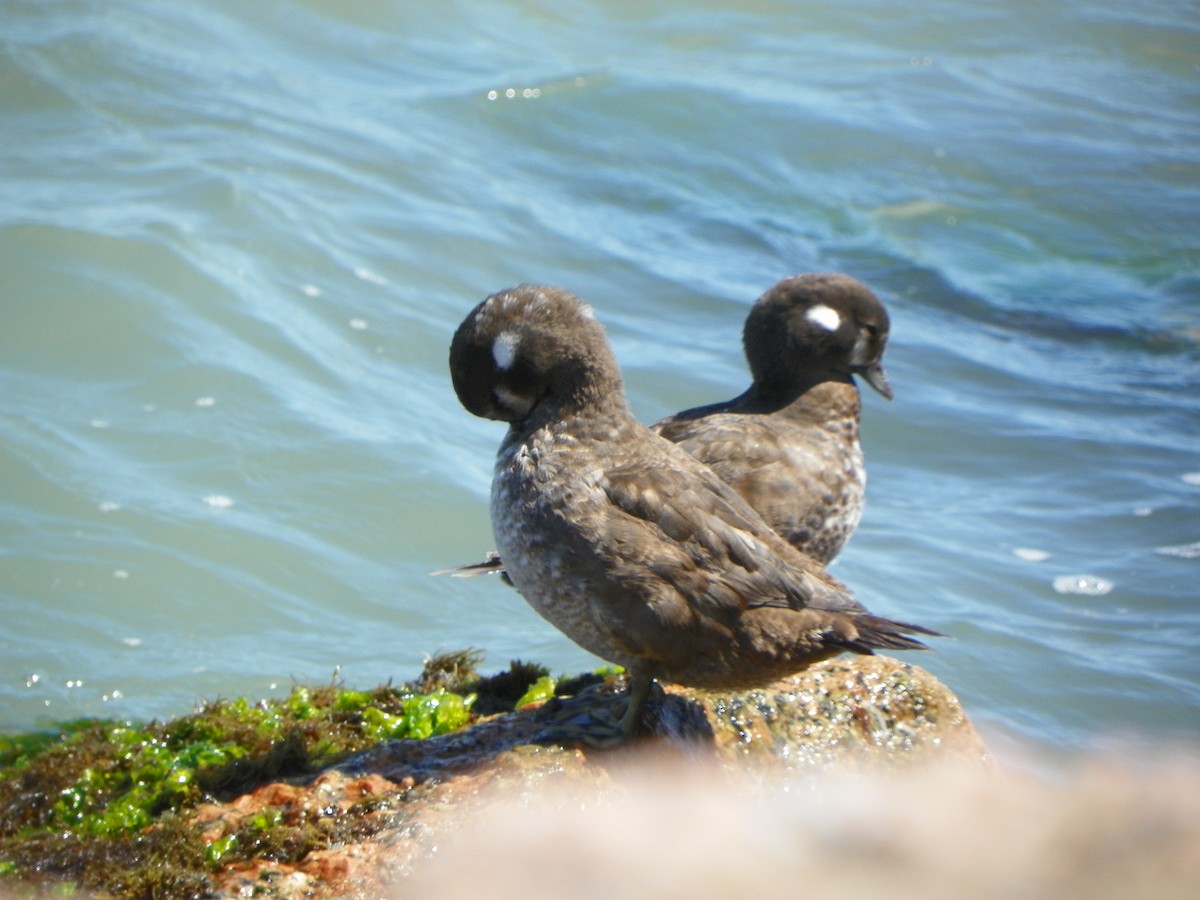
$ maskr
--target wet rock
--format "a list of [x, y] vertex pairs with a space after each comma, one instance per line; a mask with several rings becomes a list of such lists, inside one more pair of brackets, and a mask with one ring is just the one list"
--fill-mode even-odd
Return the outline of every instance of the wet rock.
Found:
[[[318, 827], [322, 818], [356, 807], [364, 811], [361, 839], [345, 839], [318, 847], [294, 864], [258, 863], [223, 872], [217, 879], [221, 894], [292, 897], [400, 894], [403, 880], [444, 841], [492, 807], [498, 798], [557, 796], [566, 805], [623, 790], [622, 784], [647, 760], [674, 768], [700, 766], [717, 778], [750, 773], [761, 779], [826, 770], [896, 769], [919, 761], [989, 766], [987, 750], [953, 694], [926, 671], [884, 656], [841, 658], [820, 663], [768, 689], [736, 694], [701, 692], [668, 685], [646, 713], [649, 733], [610, 750], [537, 743], [545, 734], [546, 710], [528, 709], [493, 717], [462, 731], [424, 740], [394, 741], [355, 756], [306, 785], [268, 785], [223, 807], [204, 807], [196, 813], [206, 825], [206, 840], [219, 841], [263, 807], [309, 817]], [[621, 689], [617, 680], [595, 689], [601, 692]]]

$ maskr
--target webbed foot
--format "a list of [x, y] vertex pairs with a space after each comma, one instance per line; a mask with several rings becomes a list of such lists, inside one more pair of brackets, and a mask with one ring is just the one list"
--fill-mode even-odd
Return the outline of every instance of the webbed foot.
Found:
[[574, 697], [556, 698], [542, 707], [535, 715], [544, 722], [535, 739], [538, 743], [582, 744], [597, 748], [612, 748], [634, 736], [642, 727], [642, 720], [652, 683], [649, 679], [631, 678], [628, 689], [623, 692], [613, 692], [601, 686], [589, 687]]

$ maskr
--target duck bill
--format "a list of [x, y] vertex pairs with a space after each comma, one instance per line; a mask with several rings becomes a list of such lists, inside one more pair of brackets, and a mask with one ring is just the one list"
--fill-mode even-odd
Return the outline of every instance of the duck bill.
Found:
[[893, 399], [893, 392], [887, 375], [880, 362], [858, 369], [857, 371], [872, 388], [888, 400]]

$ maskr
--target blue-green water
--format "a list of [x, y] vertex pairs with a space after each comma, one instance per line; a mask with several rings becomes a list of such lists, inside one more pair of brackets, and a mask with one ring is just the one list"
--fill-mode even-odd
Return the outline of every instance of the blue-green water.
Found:
[[874, 0], [827, 3], [442, 2], [0, 2], [0, 729], [83, 715], [171, 716], [215, 695], [269, 695], [340, 672], [351, 685], [413, 677], [427, 653], [477, 646], [497, 670], [519, 656], [572, 672], [593, 663], [496, 580], [430, 579], [429, 570], [474, 559], [492, 546], [485, 502], [500, 428], [460, 409], [445, 372], [449, 338], [466, 311], [489, 292], [526, 280], [560, 283], [587, 298], [607, 326], [642, 420], [737, 394], [747, 383], [738, 340], [747, 305], [780, 276], [810, 270], [843, 270], [871, 284], [891, 307], [893, 403], [865, 397], [870, 509], [835, 570], [876, 611], [917, 621], [954, 636], [917, 661], [947, 681], [986, 731], [1063, 747], [1131, 734], [1152, 741], [1200, 738], [1200, 10], [1191, 2], [1045, 4], [941, 1], [910, 10]]

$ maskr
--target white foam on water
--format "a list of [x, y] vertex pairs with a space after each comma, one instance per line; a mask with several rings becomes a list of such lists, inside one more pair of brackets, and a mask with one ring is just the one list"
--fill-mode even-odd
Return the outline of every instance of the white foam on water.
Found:
[[1072, 594], [1092, 596], [1101, 596], [1110, 593], [1114, 588], [1114, 584], [1108, 580], [1095, 576], [1084, 574], [1077, 575], [1066, 575], [1055, 578], [1052, 584], [1055, 591], [1064, 594]]
[[1049, 558], [1051, 554], [1042, 550], [1033, 548], [1019, 547], [1012, 550], [1014, 556], [1023, 560], [1031, 562], [1040, 562]]

